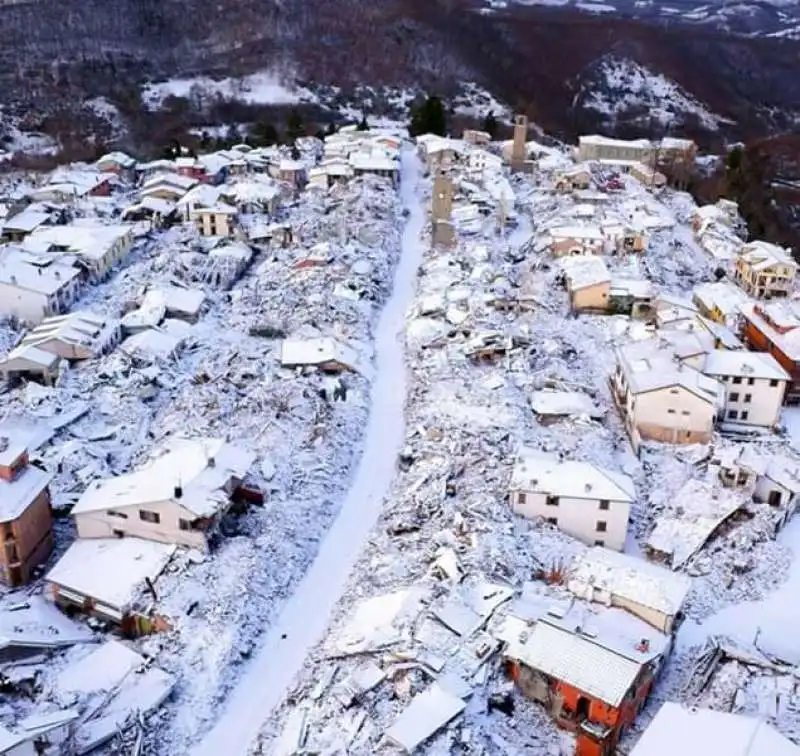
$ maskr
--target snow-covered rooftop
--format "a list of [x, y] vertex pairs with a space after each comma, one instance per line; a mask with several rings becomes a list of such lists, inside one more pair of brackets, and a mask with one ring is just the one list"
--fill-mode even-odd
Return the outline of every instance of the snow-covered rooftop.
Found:
[[635, 497], [635, 488], [632, 480], [626, 475], [598, 467], [591, 463], [572, 460], [561, 460], [555, 455], [528, 448], [521, 448], [512, 476], [510, 486], [514, 490], [537, 492], [568, 498], [632, 502]]
[[[116, 509], [159, 502], [174, 501], [199, 517], [212, 517], [228, 504], [232, 491], [228, 490], [232, 481], [243, 478], [255, 460], [255, 454], [221, 439], [175, 439], [169, 440], [152, 460], [137, 471], [94, 483], [85, 491], [72, 510], [74, 515], [111, 508]], [[176, 488], [181, 490], [181, 496], [176, 496]]]
[[154, 542], [132, 537], [79, 539], [74, 542], [47, 575], [46, 580], [50, 583], [91, 598], [124, 614], [140, 596], [146, 585], [147, 580], [154, 582], [168, 564], [176, 549], [174, 545]]
[[756, 352], [722, 349], [712, 351], [706, 358], [703, 370], [707, 375], [722, 376], [732, 376], [761, 379], [788, 381], [790, 377], [773, 356], [765, 352]]
[[767, 723], [755, 717], [706, 709], [688, 708], [678, 703], [667, 701], [662, 706], [631, 752], [629, 756], [671, 756], [678, 753], [684, 756], [707, 756], [712, 753], [728, 756], [800, 756], [800, 748]]
[[669, 615], [676, 615], [681, 609], [691, 586], [691, 580], [686, 576], [669, 570], [637, 557], [596, 546], [587, 550], [577, 557], [571, 567], [567, 581], [567, 588], [578, 596], [591, 599], [594, 589]]
[[39, 467], [28, 465], [10, 481], [0, 478], [0, 523], [12, 522], [19, 518], [22, 514], [36, 499], [49, 484], [53, 476]]
[[621, 609], [603, 607], [594, 612], [583, 606], [573, 606], [565, 613], [543, 614], [528, 632], [528, 639], [510, 645], [507, 653], [529, 667], [557, 680], [562, 681], [612, 706], [618, 706], [635, 682], [643, 666], [665, 653], [669, 646], [669, 638], [646, 623]]

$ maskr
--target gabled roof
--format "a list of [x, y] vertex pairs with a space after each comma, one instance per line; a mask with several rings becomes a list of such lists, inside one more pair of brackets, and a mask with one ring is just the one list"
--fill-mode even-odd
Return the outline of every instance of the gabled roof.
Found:
[[587, 462], [568, 460], [560, 460], [557, 456], [532, 449], [523, 447], [520, 451], [512, 476], [510, 485], [512, 489], [543, 493], [556, 496], [581, 499], [622, 501], [631, 503], [635, 497], [635, 488], [632, 480], [626, 475], [602, 468]]
[[703, 370], [708, 375], [730, 376], [785, 381], [790, 380], [790, 376], [770, 354], [765, 352], [755, 352], [723, 349], [713, 351], [707, 356]]
[[632, 750], [629, 756], [672, 756], [677, 753], [683, 756], [709, 756], [713, 754], [728, 756], [800, 756], [800, 747], [790, 741], [765, 722], [753, 717], [704, 709], [690, 709], [673, 702], [665, 702]]
[[[93, 483], [83, 494], [72, 510], [73, 515], [109, 509], [117, 509], [154, 503], [172, 501], [199, 517], [211, 517], [228, 505], [231, 492], [226, 490], [232, 479], [243, 479], [256, 457], [250, 451], [220, 439], [199, 438], [195, 439], [171, 439], [154, 458], [135, 472]], [[176, 488], [182, 489], [180, 497], [176, 496]]]
[[681, 609], [691, 586], [690, 578], [639, 558], [600, 547], [589, 548], [576, 558], [569, 572], [567, 586], [570, 591], [581, 597], [587, 598], [587, 588], [606, 592], [668, 615], [676, 615]]
[[668, 637], [622, 609], [595, 607], [594, 611], [584, 604], [574, 604], [564, 611], [547, 612], [538, 617], [533, 627], [529, 630], [527, 639], [509, 644], [509, 655], [550, 678], [561, 681], [611, 706], [618, 707], [635, 682], [643, 666], [655, 660], [666, 652], [669, 645]]
[[789, 253], [783, 248], [764, 241], [758, 240], [746, 244], [739, 258], [757, 270], [769, 268], [775, 265], [779, 265], [790, 268], [792, 271], [796, 271], [798, 266]]
[[46, 581], [91, 598], [125, 614], [140, 596], [148, 579], [154, 582], [171, 559], [176, 549], [174, 545], [155, 542], [133, 537], [118, 538], [96, 538], [76, 540], [46, 576]]
[[44, 490], [49, 484], [53, 476], [40, 468], [28, 464], [23, 470], [16, 475], [11, 482], [0, 478], [0, 523], [12, 522], [19, 518]]

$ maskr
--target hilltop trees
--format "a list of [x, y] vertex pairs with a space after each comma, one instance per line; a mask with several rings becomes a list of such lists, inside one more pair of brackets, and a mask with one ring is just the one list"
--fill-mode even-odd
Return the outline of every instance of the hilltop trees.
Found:
[[444, 104], [440, 98], [434, 95], [429, 97], [421, 104], [413, 103], [410, 109], [411, 120], [409, 126], [409, 135], [416, 136], [426, 133], [431, 133], [445, 136], [447, 129], [447, 119]]

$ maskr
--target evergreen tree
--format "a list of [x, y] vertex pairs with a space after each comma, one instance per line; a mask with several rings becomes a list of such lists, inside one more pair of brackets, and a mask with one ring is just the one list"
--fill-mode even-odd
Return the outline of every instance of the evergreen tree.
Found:
[[279, 136], [276, 128], [272, 123], [265, 121], [263, 122], [256, 122], [252, 127], [250, 131], [250, 137], [257, 146], [271, 146], [277, 143]]
[[286, 131], [288, 139], [293, 141], [304, 134], [304, 126], [301, 114], [299, 112], [296, 108], [293, 108], [288, 115], [286, 125], [287, 126]]
[[357, 131], [368, 131], [369, 127], [366, 114], [362, 112], [362, 117], [357, 127]]
[[426, 133], [431, 133], [445, 136], [447, 125], [446, 111], [442, 100], [436, 96], [430, 96], [422, 104], [411, 104], [411, 121], [409, 127], [410, 136], [416, 136]]
[[336, 133], [336, 129], [335, 125], [333, 121], [331, 121], [330, 123], [329, 121], [325, 134], [328, 135], [332, 135]]
[[496, 139], [498, 131], [498, 123], [494, 115], [493, 111], [490, 111], [483, 121], [483, 130], [489, 134], [492, 140]]

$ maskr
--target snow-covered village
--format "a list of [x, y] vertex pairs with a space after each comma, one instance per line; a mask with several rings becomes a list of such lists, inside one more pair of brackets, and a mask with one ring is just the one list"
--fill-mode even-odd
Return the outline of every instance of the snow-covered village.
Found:
[[587, 134], [574, 145], [554, 142], [517, 115], [507, 142], [475, 129], [448, 137], [364, 124], [270, 148], [247, 145], [147, 162], [121, 152], [46, 173], [11, 171], [0, 177], [0, 646], [0, 753], [21, 756], [100, 753], [192, 755], [496, 754], [543, 756], [800, 756], [800, 608], [800, 408], [800, 289], [793, 252], [749, 235], [735, 201], [700, 206], [665, 175], [706, 158], [685, 138], [625, 141]]

